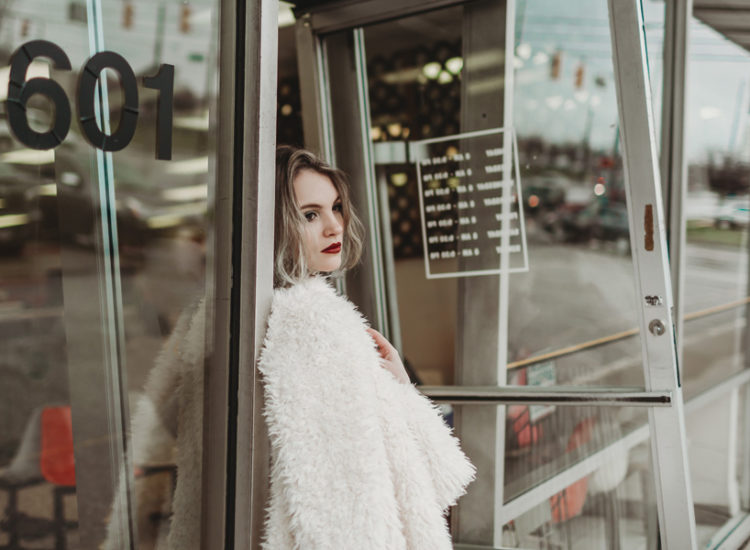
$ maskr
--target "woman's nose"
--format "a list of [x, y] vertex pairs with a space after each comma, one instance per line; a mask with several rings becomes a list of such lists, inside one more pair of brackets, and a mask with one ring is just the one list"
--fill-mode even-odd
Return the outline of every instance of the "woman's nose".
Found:
[[325, 227], [326, 235], [332, 236], [341, 233], [343, 230], [343, 226], [341, 222], [335, 214], [329, 214], [327, 218], [327, 222]]

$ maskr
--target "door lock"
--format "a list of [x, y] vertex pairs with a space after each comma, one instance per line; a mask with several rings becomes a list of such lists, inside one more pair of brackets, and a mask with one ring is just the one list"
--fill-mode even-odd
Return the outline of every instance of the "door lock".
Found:
[[663, 322], [659, 319], [655, 319], [650, 322], [648, 326], [649, 330], [653, 335], [657, 336], [661, 336], [665, 332], [666, 328]]

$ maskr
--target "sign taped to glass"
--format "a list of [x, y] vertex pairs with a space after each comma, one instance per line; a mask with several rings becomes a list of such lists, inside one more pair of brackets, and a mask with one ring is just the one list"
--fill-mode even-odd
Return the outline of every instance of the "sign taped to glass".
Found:
[[426, 278], [462, 277], [528, 271], [528, 260], [515, 136], [511, 129], [500, 128], [418, 141], [410, 145], [417, 168]]

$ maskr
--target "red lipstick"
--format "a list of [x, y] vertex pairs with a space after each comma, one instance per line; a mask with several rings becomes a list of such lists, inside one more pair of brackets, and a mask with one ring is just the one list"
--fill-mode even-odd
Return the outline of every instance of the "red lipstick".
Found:
[[341, 249], [341, 244], [340, 242], [336, 242], [331, 245], [322, 251], [323, 253], [327, 253], [334, 254], [339, 253]]

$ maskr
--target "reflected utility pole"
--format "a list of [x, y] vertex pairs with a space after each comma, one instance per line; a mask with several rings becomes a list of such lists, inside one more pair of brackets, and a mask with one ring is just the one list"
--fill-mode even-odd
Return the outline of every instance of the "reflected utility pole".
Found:
[[157, 8], [157, 15], [156, 34], [154, 48], [153, 66], [158, 68], [162, 59], [164, 34], [166, 18], [166, 6], [163, 2], [159, 2]]

